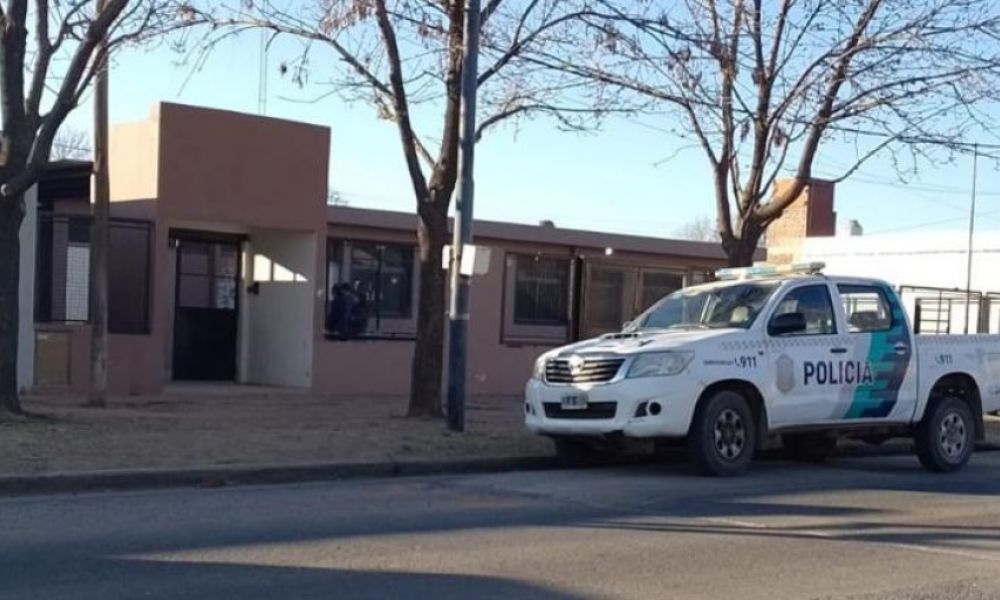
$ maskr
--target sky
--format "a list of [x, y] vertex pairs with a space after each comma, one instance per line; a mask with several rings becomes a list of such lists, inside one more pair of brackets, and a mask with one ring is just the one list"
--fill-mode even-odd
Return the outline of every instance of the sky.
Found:
[[[476, 147], [476, 218], [527, 223], [551, 219], [557, 226], [668, 238], [687, 222], [715, 215], [709, 167], [702, 151], [664, 131], [672, 125], [661, 116], [636, 120], [618, 119], [606, 122], [599, 131], [584, 134], [561, 132], [551, 120], [541, 119], [491, 130]], [[314, 62], [310, 82], [302, 87], [279, 75], [279, 65], [295, 48], [279, 41], [268, 51], [265, 115], [329, 126], [332, 132], [330, 184], [352, 207], [412, 211], [414, 202], [394, 123], [377, 119], [374, 108], [364, 103], [347, 104], [333, 95], [320, 99], [330, 89], [322, 84], [322, 62]], [[218, 46], [200, 70], [184, 63], [184, 56], [166, 47], [147, 50], [127, 50], [117, 57], [111, 71], [111, 123], [144, 119], [157, 101], [168, 101], [258, 114], [261, 71], [259, 36], [251, 34]], [[902, 184], [886, 160], [871, 162], [836, 188], [836, 208], [840, 225], [856, 218], [869, 235], [906, 231], [965, 230], [968, 226], [973, 166], [971, 157], [961, 155], [952, 166], [923, 168], [920, 179]], [[979, 160], [976, 231], [1000, 231], [1000, 177], [992, 161]], [[813, 172], [819, 177], [839, 174], [852, 159], [851, 149], [837, 145], [822, 147]], [[84, 104], [68, 118], [69, 127], [89, 131], [92, 115], [89, 104]], [[440, 119], [431, 115], [426, 130], [437, 131]]]

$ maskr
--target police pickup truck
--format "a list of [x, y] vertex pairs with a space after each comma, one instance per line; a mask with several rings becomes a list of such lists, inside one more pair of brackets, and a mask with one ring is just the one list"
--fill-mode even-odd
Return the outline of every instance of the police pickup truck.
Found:
[[877, 280], [823, 275], [821, 262], [782, 268], [765, 266], [720, 270], [714, 283], [685, 288], [662, 299], [619, 332], [548, 351], [538, 359], [526, 388], [525, 417], [529, 430], [552, 438], [560, 455], [578, 460], [613, 446], [620, 439], [684, 440], [696, 465], [706, 474], [722, 476], [743, 473], [762, 443], [779, 435], [784, 447], [797, 458], [818, 459], [833, 451], [839, 437], [856, 437], [875, 444], [902, 435], [913, 439], [920, 462], [932, 472], [958, 471], [968, 461], [976, 440], [984, 436], [983, 413], [1000, 410], [1000, 336], [915, 336], [899, 299], [890, 284]]

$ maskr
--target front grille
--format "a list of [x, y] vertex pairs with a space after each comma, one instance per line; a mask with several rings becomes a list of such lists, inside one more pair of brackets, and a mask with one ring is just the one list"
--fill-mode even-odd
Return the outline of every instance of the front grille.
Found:
[[585, 358], [582, 367], [576, 373], [572, 372], [570, 368], [570, 362], [568, 358], [557, 358], [549, 359], [546, 364], [545, 375], [547, 382], [560, 384], [583, 383], [597, 383], [610, 381], [615, 377], [624, 362], [624, 358], [609, 358], [594, 357]]
[[589, 403], [585, 409], [563, 409], [560, 403], [556, 402], [544, 402], [545, 417], [553, 419], [614, 419], [616, 412], [617, 402], [595, 402]]

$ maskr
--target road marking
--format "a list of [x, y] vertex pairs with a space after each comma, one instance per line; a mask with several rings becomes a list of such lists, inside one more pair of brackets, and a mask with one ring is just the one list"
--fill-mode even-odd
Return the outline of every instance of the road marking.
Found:
[[[1000, 562], [1000, 556], [981, 552], [916, 544], [910, 544], [858, 538], [853, 536], [851, 531], [847, 530], [847, 534], [820, 531], [811, 529], [801, 529], [789, 530], [780, 526], [774, 526], [759, 522], [721, 517], [703, 517], [695, 520], [718, 525], [724, 525], [737, 528], [772, 531], [776, 533], [793, 533], [800, 536], [824, 539], [880, 545], [905, 550], [909, 550], [941, 555], [992, 562]], [[906, 528], [890, 523], [884, 523], [884, 529], [898, 528], [902, 529]]]

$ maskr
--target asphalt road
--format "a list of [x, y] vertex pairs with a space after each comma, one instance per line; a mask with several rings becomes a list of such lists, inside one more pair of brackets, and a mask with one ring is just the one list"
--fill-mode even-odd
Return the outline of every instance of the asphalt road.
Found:
[[747, 477], [725, 480], [699, 478], [680, 465], [377, 480], [286, 486], [0, 498], [0, 599], [223, 598], [253, 599], [346, 598], [565, 600], [591, 598], [1000, 598], [1000, 452], [976, 455], [967, 470], [954, 476], [928, 475], [909, 457], [842, 459], [820, 467], [773, 461], [757, 465]]

